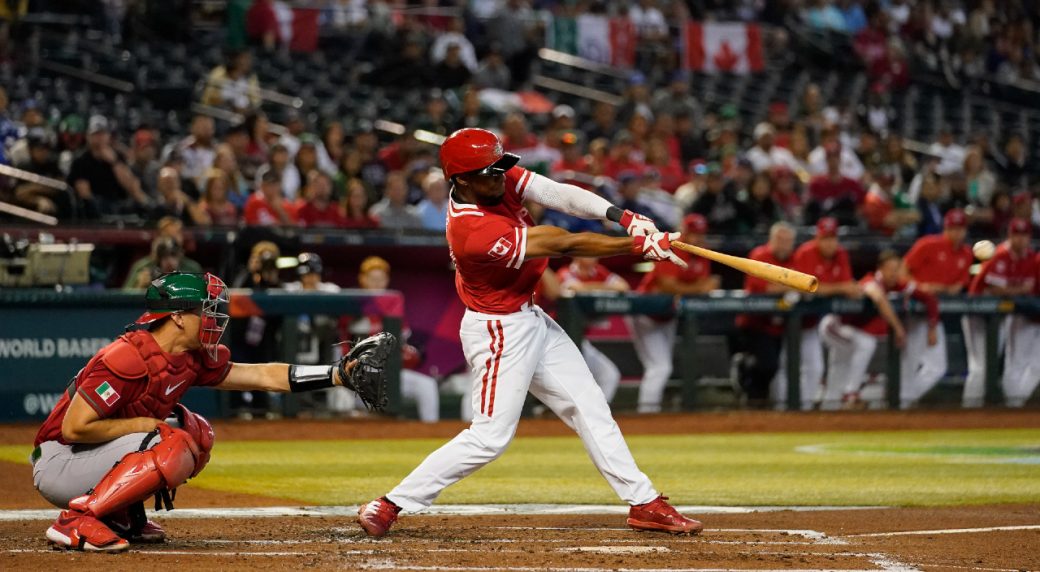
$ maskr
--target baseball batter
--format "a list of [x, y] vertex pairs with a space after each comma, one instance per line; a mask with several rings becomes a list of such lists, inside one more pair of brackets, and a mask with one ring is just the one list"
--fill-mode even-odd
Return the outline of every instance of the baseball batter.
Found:
[[[936, 235], [930, 235], [919, 238], [904, 257], [904, 265], [907, 273], [917, 284], [920, 290], [934, 294], [958, 295], [966, 288], [970, 280], [970, 269], [973, 259], [972, 251], [965, 242], [967, 222], [966, 214], [961, 209], [952, 209], [945, 214], [943, 233]], [[916, 355], [916, 385], [914, 393], [901, 401], [901, 408], [905, 409], [915, 407], [920, 399], [946, 374], [948, 363], [945, 330], [940, 322], [936, 332], [936, 342], [933, 346], [926, 343], [929, 333], [928, 320], [917, 315], [906, 318], [907, 348], [920, 348], [920, 352], [908, 350], [909, 354]], [[903, 390], [907, 390], [906, 377], [901, 379]]]
[[[597, 262], [595, 258], [579, 257], [574, 259], [570, 265], [560, 268], [557, 273], [561, 288], [565, 292], [626, 292], [630, 290], [629, 284], [623, 278]], [[608, 403], [613, 400], [621, 379], [620, 370], [605, 354], [594, 346], [587, 338], [583, 338], [581, 352], [595, 380], [602, 390]]]
[[[969, 295], [1019, 296], [1032, 294], [1036, 279], [1036, 260], [1030, 248], [1031, 226], [1027, 219], [1015, 218], [1010, 221], [1008, 228], [1008, 239], [997, 248], [992, 258], [985, 262], [969, 287]], [[1003, 384], [1005, 399], [1008, 405], [1017, 407], [1023, 405], [1034, 388], [1037, 375], [1036, 356], [1040, 347], [1031, 331], [1029, 318], [1011, 316], [1006, 320], [1003, 328], [1006, 332], [1005, 365]], [[963, 316], [962, 321], [968, 358], [968, 375], [964, 386], [963, 403], [964, 407], [980, 407], [984, 404], [986, 359], [985, 346], [985, 320], [980, 316]]]
[[[581, 353], [562, 328], [531, 302], [533, 292], [547, 265], [547, 258], [557, 256], [601, 257], [634, 253], [651, 260], [666, 260], [685, 265], [671, 250], [671, 243], [679, 234], [660, 233], [648, 218], [621, 210], [594, 194], [573, 186], [560, 184], [516, 166], [519, 156], [504, 153], [499, 138], [487, 130], [468, 128], [452, 133], [441, 146], [440, 157], [444, 176], [452, 185], [446, 234], [456, 271], [456, 290], [467, 309], [460, 325], [460, 340], [473, 377], [472, 400], [474, 417], [470, 427], [431, 454], [391, 492], [359, 507], [359, 523], [369, 535], [380, 536], [388, 532], [401, 510], [418, 511], [430, 506], [444, 489], [500, 456], [512, 440], [529, 391], [577, 432], [594, 464], [620, 498], [630, 505], [627, 525], [637, 529], [687, 533], [698, 533], [703, 525], [678, 513], [639, 470]], [[536, 226], [521, 203], [526, 199], [574, 216], [618, 221], [632, 237], [611, 237], [594, 233], [571, 233], [552, 226]]]
[[[865, 375], [879, 339], [884, 338], [890, 332], [901, 351], [900, 396], [902, 402], [916, 401], [922, 393], [920, 388], [934, 383], [931, 372], [920, 372], [918, 357], [924, 348], [911, 346], [908, 342], [905, 329], [887, 297], [888, 293], [898, 293], [921, 302], [927, 307], [927, 334], [925, 342], [929, 347], [937, 343], [938, 315], [938, 302], [934, 295], [920, 290], [914, 282], [902, 278], [902, 259], [893, 251], [885, 251], [880, 254], [876, 272], [864, 277], [859, 284], [863, 292], [875, 305], [878, 315], [870, 316], [840, 316], [833, 314], [824, 317], [819, 327], [821, 339], [828, 350], [828, 363], [825, 394], [820, 409], [831, 410], [856, 406]], [[921, 382], [922, 375], [928, 378]]]
[[178, 402], [193, 385], [226, 390], [306, 391], [343, 385], [338, 373], [330, 366], [292, 366], [284, 364], [232, 364], [229, 350], [219, 342], [229, 317], [221, 311], [228, 300], [225, 284], [213, 274], [169, 273], [154, 279], [146, 293], [147, 310], [123, 335], [97, 353], [76, 376], [38, 432], [32, 457], [34, 485], [45, 499], [64, 510], [46, 532], [47, 540], [63, 549], [116, 552], [126, 550], [131, 542], [163, 542], [166, 533], [157, 523], [146, 520], [143, 501], [154, 496], [171, 509], [170, 492], [205, 468], [215, 438], [210, 423]]
[[[792, 268], [815, 276], [819, 279], [818, 295], [861, 297], [863, 292], [853, 278], [848, 254], [837, 240], [838, 221], [832, 217], [823, 217], [816, 224], [816, 237], [797, 248], [792, 259]], [[821, 395], [821, 383], [824, 367], [822, 347], [817, 327], [819, 322], [818, 318], [804, 318], [801, 345], [800, 388], [801, 410], [812, 410]], [[782, 350], [777, 380], [773, 385], [773, 399], [778, 408], [783, 408], [787, 397], [786, 352]]]
[[[641, 413], [655, 413], [661, 411], [665, 388], [673, 370], [673, 355], [677, 332], [677, 317], [633, 316], [628, 321], [633, 334], [633, 344], [644, 370], [639, 392], [637, 409]], [[704, 294], [719, 288], [719, 277], [711, 274], [710, 261], [682, 252], [677, 252], [681, 259], [687, 263], [684, 269], [671, 264], [655, 264], [653, 270], [645, 276], [637, 288], [640, 293], [660, 293], [678, 296]], [[708, 227], [707, 218], [695, 213], [684, 217], [682, 241], [697, 246], [704, 246]]]

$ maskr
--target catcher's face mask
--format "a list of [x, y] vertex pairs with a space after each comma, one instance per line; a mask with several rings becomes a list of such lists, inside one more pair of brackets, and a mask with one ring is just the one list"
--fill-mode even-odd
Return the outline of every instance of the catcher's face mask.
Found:
[[226, 284], [220, 278], [212, 274], [205, 274], [207, 298], [203, 301], [201, 312], [201, 321], [199, 334], [200, 342], [211, 358], [216, 360], [217, 354], [217, 347], [229, 320], [229, 315], [224, 312], [229, 302]]

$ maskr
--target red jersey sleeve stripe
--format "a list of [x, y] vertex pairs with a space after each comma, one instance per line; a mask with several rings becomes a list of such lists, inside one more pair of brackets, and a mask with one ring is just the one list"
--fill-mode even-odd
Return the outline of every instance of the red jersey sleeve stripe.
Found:
[[528, 228], [524, 227], [519, 229], [519, 240], [517, 250], [517, 256], [514, 268], [519, 269], [523, 263], [526, 252], [526, 244]]
[[78, 395], [83, 398], [92, 409], [102, 418], [107, 417], [108, 413], [95, 399], [90, 396], [89, 392], [80, 387], [77, 391]]
[[507, 262], [506, 266], [510, 268], [518, 268], [518, 265], [515, 264], [518, 255], [520, 251], [520, 228], [514, 227], [514, 233], [513, 248], [512, 246], [513, 253]]
[[518, 187], [518, 194], [522, 200], [523, 199], [527, 187], [531, 179], [531, 172], [525, 169], [524, 173], [519, 182]]

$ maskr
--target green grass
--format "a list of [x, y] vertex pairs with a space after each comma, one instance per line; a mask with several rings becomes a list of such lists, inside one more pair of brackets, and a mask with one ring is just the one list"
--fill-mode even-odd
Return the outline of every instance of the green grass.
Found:
[[[681, 504], [754, 505], [939, 505], [1040, 502], [1040, 429], [1001, 430], [631, 436], [628, 441], [641, 467], [662, 491]], [[389, 490], [444, 440], [420, 439], [412, 440], [218, 442], [212, 461], [192, 485], [215, 490], [244, 492], [316, 504], [359, 504]], [[503, 457], [449, 489], [438, 500], [442, 503], [616, 503], [618, 499], [593, 467], [576, 437], [518, 438]], [[25, 463], [27, 447], [0, 446], [0, 459]]]

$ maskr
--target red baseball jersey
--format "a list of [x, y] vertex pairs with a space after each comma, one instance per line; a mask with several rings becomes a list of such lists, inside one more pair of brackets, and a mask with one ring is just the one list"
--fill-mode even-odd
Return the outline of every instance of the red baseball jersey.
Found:
[[612, 283], [620, 281], [624, 283], [624, 279], [601, 264], [596, 264], [591, 273], [583, 273], [577, 264], [573, 263], [567, 266], [561, 267], [557, 272], [557, 276], [563, 289], [573, 284], [592, 283]]
[[943, 234], [925, 236], [917, 240], [905, 256], [904, 261], [911, 276], [916, 282], [924, 284], [940, 284], [946, 286], [958, 284], [968, 285], [970, 278], [969, 272], [973, 259], [971, 249], [965, 244], [955, 248], [952, 242]]
[[686, 283], [694, 283], [711, 275], [711, 262], [703, 258], [694, 256], [682, 251], [673, 250], [673, 252], [688, 264], [688, 268], [684, 269], [669, 261], [660, 261], [655, 263], [652, 271], [645, 275], [635, 291], [642, 293], [658, 293], [657, 280], [662, 277], [671, 277]]
[[548, 263], [547, 259], [525, 260], [528, 227], [534, 226], [534, 221], [521, 203], [532, 173], [520, 167], [514, 167], [505, 173], [505, 193], [499, 205], [489, 206], [461, 203], [452, 196], [449, 204], [446, 233], [451, 257], [456, 268], [456, 289], [464, 305], [475, 311], [491, 314], [507, 314], [519, 311], [524, 304], [531, 302], [534, 290]]
[[[785, 319], [780, 316], [741, 314], [736, 317], [736, 326], [742, 328], [748, 328], [762, 331], [771, 335], [780, 336], [783, 332]], [[748, 259], [764, 262], [789, 269], [793, 261], [791, 258], [783, 261], [778, 260], [766, 243], [754, 248], [748, 255]], [[763, 279], [754, 277], [750, 275], [745, 275], [744, 290], [750, 294], [762, 294], [767, 292], [769, 282]]]
[[991, 286], [999, 287], [1028, 286], [1034, 286], [1037, 279], [1037, 261], [1032, 251], [1028, 251], [1022, 256], [1016, 256], [1008, 247], [1006, 242], [997, 247], [992, 258], [984, 263], [979, 272], [972, 281], [969, 288], [969, 294], [976, 295], [984, 295], [986, 287]]
[[[816, 239], [811, 239], [796, 249], [792, 257], [791, 268], [806, 273], [816, 276], [821, 284], [849, 282], [853, 280], [852, 272], [847, 251], [839, 245], [832, 258], [826, 259], [819, 252]], [[805, 317], [803, 321], [803, 328], [813, 327], [820, 321], [820, 317]]]
[[[886, 293], [902, 293], [909, 297], [917, 300], [925, 305], [929, 324], [935, 326], [939, 321], [938, 300], [934, 295], [919, 290], [915, 281], [901, 280], [894, 288], [885, 288], [879, 271], [865, 276], [859, 281], [860, 285], [865, 287], [872, 283], [877, 284]], [[842, 322], [857, 327], [872, 335], [880, 337], [888, 334], [888, 324], [881, 316], [876, 314], [872, 316], [862, 316], [850, 315], [841, 317]], [[897, 312], [900, 308], [894, 308]]]
[[[220, 346], [217, 359], [213, 360], [201, 349], [171, 355], [162, 350], [149, 332], [141, 330], [125, 334], [101, 350], [76, 376], [75, 391], [102, 419], [142, 417], [141, 408], [147, 410], [146, 416], [164, 420], [184, 393], [193, 386], [218, 386], [226, 377], [231, 366], [230, 353], [225, 346]], [[66, 444], [60, 428], [72, 398], [65, 392], [38, 432], [33, 446], [53, 440]], [[146, 366], [134, 344], [148, 353], [151, 363]], [[157, 380], [148, 370], [162, 369], [164, 380]]]

